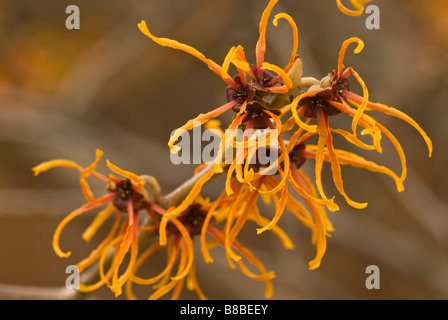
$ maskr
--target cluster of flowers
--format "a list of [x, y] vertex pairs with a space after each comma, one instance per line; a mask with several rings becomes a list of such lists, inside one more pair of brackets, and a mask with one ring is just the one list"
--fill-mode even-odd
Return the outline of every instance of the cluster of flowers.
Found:
[[[277, 161], [268, 165], [256, 163], [257, 149], [248, 147], [251, 143], [251, 134], [247, 134], [243, 140], [220, 146], [222, 152], [227, 148], [236, 148], [245, 161], [228, 162], [218, 161], [201, 165], [196, 169], [197, 181], [179, 205], [164, 207], [152, 198], [146, 189], [143, 177], [121, 169], [107, 161], [109, 169], [122, 177], [104, 176], [94, 171], [103, 153], [98, 149], [95, 161], [88, 167], [84, 168], [69, 160], [54, 160], [43, 163], [33, 168], [36, 175], [51, 168], [62, 166], [74, 168], [81, 172], [80, 184], [87, 203], [67, 216], [58, 226], [53, 239], [54, 250], [61, 257], [68, 257], [71, 253], [62, 251], [59, 246], [60, 234], [69, 221], [90, 210], [104, 206], [81, 237], [88, 242], [108, 218], [115, 214], [115, 221], [108, 235], [88, 257], [77, 264], [81, 272], [98, 260], [100, 279], [97, 283], [81, 286], [79, 291], [88, 292], [107, 284], [117, 297], [124, 290], [129, 298], [136, 298], [131, 285], [152, 285], [151, 299], [157, 299], [172, 291], [172, 299], [178, 298], [185, 283], [188, 289], [196, 291], [201, 299], [206, 298], [196, 278], [194, 256], [196, 237], [204, 260], [208, 263], [213, 262], [209, 250], [217, 245], [224, 247], [230, 268], [238, 266], [246, 276], [266, 283], [265, 296], [272, 297], [274, 272], [267, 270], [251, 251], [236, 239], [248, 220], [258, 225], [257, 233], [273, 231], [286, 249], [294, 248], [290, 238], [277, 224], [284, 212], [289, 211], [302, 223], [311, 230], [312, 242], [316, 247], [316, 256], [309, 263], [310, 269], [318, 268], [326, 251], [326, 240], [333, 229], [326, 212], [340, 210], [333, 198], [326, 196], [322, 183], [322, 169], [325, 161], [330, 163], [335, 187], [351, 207], [362, 209], [368, 204], [353, 201], [345, 192], [340, 166], [347, 165], [388, 175], [393, 179], [399, 192], [404, 190], [403, 183], [406, 177], [406, 158], [400, 143], [388, 129], [366, 112], [377, 111], [402, 119], [417, 129], [427, 144], [430, 157], [432, 150], [431, 141], [417, 123], [401, 111], [369, 100], [369, 92], [360, 75], [351, 67], [345, 67], [343, 61], [348, 46], [356, 43], [355, 54], [363, 50], [363, 42], [358, 38], [351, 38], [343, 42], [335, 69], [320, 80], [302, 76], [302, 61], [296, 53], [298, 48], [297, 26], [289, 14], [281, 13], [274, 17], [273, 23], [276, 27], [280, 19], [286, 20], [293, 30], [293, 49], [289, 60], [284, 68], [265, 61], [266, 41], [266, 30], [271, 11], [278, 0], [271, 0], [261, 16], [255, 64], [247, 62], [243, 46], [232, 47], [220, 66], [192, 47], [174, 40], [153, 36], [143, 20], [138, 26], [141, 32], [158, 44], [187, 52], [202, 61], [227, 83], [227, 103], [222, 106], [189, 121], [172, 135], [168, 144], [172, 153], [180, 151], [175, 144], [182, 133], [198, 124], [213, 127], [223, 138], [224, 132], [214, 118], [228, 111], [236, 113], [227, 129], [248, 131], [268, 129], [276, 130], [277, 149], [268, 151], [278, 153]], [[360, 149], [382, 151], [381, 142], [383, 134], [388, 138], [397, 151], [402, 167], [400, 176], [383, 166], [367, 160], [357, 154], [333, 147], [333, 137], [336, 133]], [[166, 267], [155, 277], [144, 279], [137, 272], [155, 252], [162, 249], [166, 250]], [[226, 173], [226, 181], [221, 195], [215, 201], [201, 196], [204, 185], [214, 176]], [[86, 180], [90, 175], [106, 183], [107, 193], [99, 198], [94, 197]], [[330, 127], [330, 118], [337, 115], [347, 115], [352, 118], [350, 130]], [[315, 183], [300, 169], [308, 158], [315, 162]], [[262, 216], [259, 207], [259, 198], [266, 204], [273, 203], [275, 211], [270, 219]], [[361, 87], [362, 96], [352, 92], [348, 83], [351, 75]], [[143, 234], [150, 235], [152, 243], [143, 247], [140, 239]], [[366, 0], [351, 1], [360, 11]], [[276, 166], [275, 175], [264, 174], [271, 166]], [[238, 71], [233, 77], [228, 74], [231, 64]], [[143, 213], [151, 222], [143, 224], [139, 216]], [[362, 141], [359, 135], [368, 137], [369, 142]], [[308, 143], [313, 136], [317, 144]], [[344, 7], [343, 12], [354, 14]], [[217, 161], [223, 155], [218, 152]]]

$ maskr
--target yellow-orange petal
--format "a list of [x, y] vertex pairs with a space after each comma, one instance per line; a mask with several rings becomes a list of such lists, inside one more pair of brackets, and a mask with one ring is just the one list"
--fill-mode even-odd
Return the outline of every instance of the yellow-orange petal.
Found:
[[[418, 124], [418, 123], [409, 116], [403, 112], [395, 108], [379, 103], [374, 103], [369, 101], [367, 104], [367, 107], [372, 110], [376, 110], [395, 117], [400, 119], [406, 122], [416, 129], [424, 139], [429, 151], [429, 157], [431, 157], [433, 149], [433, 145], [431, 140], [426, 133]], [[348, 97], [352, 99], [356, 102], [358, 102], [359, 98], [357, 95], [350, 93]]]
[[296, 24], [291, 16], [285, 13], [280, 13], [276, 15], [275, 16], [273, 22], [274, 26], [278, 27], [278, 20], [282, 18], [288, 21], [292, 29], [293, 35], [293, 43], [292, 52], [289, 61], [287, 65], [284, 69], [285, 72], [288, 72], [292, 66], [295, 60], [296, 55], [298, 47], [298, 29]]
[[[278, 87], [271, 87], [265, 89], [274, 92], [287, 92], [292, 86], [292, 81], [284, 70], [276, 65], [265, 62], [263, 62], [262, 65], [262, 69], [273, 71], [279, 75], [282, 79], [284, 83], [284, 86]], [[282, 90], [283, 91], [278, 91], [278, 90]], [[285, 87], [282, 89], [280, 88]]]
[[82, 172], [83, 168], [76, 163], [72, 161], [61, 159], [55, 159], [57, 160], [52, 160], [44, 162], [32, 168], [32, 170], [35, 176], [50, 169], [57, 167], [68, 167], [76, 169]]
[[187, 288], [191, 291], [195, 290], [201, 300], [207, 300], [207, 298], [203, 291], [202, 290], [199, 285], [199, 283], [196, 277], [196, 268], [193, 267], [191, 271], [188, 276], [187, 281]]
[[99, 149], [96, 150], [96, 155], [95, 160], [91, 165], [83, 170], [80, 177], [80, 183], [82, 191], [87, 201], [93, 203], [99, 201], [98, 199], [94, 198], [94, 197], [89, 185], [86, 180], [91, 174], [93, 174], [99, 161], [103, 154], [103, 151]]
[[316, 159], [315, 168], [316, 184], [317, 188], [325, 204], [330, 211], [335, 211], [340, 208], [333, 202], [334, 196], [332, 199], [328, 199], [325, 194], [323, 190], [322, 179], [322, 173], [324, 157], [324, 148], [327, 143], [328, 137], [328, 131], [325, 127], [325, 120], [323, 120], [324, 115], [322, 111], [318, 110], [317, 114], [317, 118], [319, 123], [319, 127], [318, 131], [319, 133], [319, 137], [318, 144], [316, 152]]
[[353, 133], [356, 137], [356, 128], [361, 117], [366, 109], [368, 101], [369, 101], [369, 95], [367, 87], [365, 84], [363, 80], [356, 71], [351, 68], [350, 69], [351, 71], [354, 76], [355, 77], [362, 88], [363, 92], [362, 102], [361, 103], [357, 109], [354, 116], [353, 115], [352, 128]]
[[[293, 188], [301, 197], [305, 199], [305, 198], [322, 205], [326, 205], [327, 203], [325, 200], [315, 197], [311, 194], [304, 188], [301, 185], [302, 176], [305, 174], [296, 168], [297, 167], [292, 166], [291, 169], [290, 173], [290, 177], [288, 177], [288, 180]], [[309, 146], [310, 145], [305, 146], [308, 148]], [[315, 154], [314, 152], [314, 156], [315, 158]]]
[[265, 231], [268, 230], [272, 229], [277, 223], [281, 216], [285, 208], [287, 200], [288, 200], [288, 191], [287, 184], [284, 184], [282, 191], [281, 189], [280, 202], [276, 205], [275, 212], [273, 219], [267, 224], [261, 228], [257, 228], [257, 234], [260, 234]]
[[[294, 245], [290, 237], [286, 234], [284, 230], [277, 225], [274, 225], [271, 230], [280, 240], [282, 244], [285, 249], [294, 249]], [[260, 217], [256, 219], [252, 216], [250, 216], [249, 219], [254, 221], [260, 226], [266, 226], [269, 222], [269, 220], [265, 218], [260, 216]]]
[[[207, 59], [203, 54], [196, 49], [190, 46], [171, 39], [165, 38], [158, 38], [151, 34], [146, 23], [143, 19], [138, 25], [138, 27], [142, 33], [149, 37], [152, 40], [160, 45], [169, 47], [186, 52], [192, 55], [207, 64], [209, 68], [221, 77], [221, 67], [213, 61], [211, 59]], [[235, 82], [231, 77], [223, 78], [223, 80], [227, 82], [231, 86], [236, 88], [237, 86]]]
[[52, 246], [54, 250], [59, 257], [69, 257], [71, 254], [71, 252], [64, 252], [60, 249], [59, 245], [59, 241], [60, 235], [62, 231], [68, 223], [78, 216], [88, 211], [98, 207], [111, 200], [116, 196], [112, 194], [108, 194], [103, 196], [98, 203], [88, 203], [73, 211], [61, 221], [57, 227], [53, 236]]
[[88, 285], [80, 284], [78, 292], [88, 293], [97, 290], [102, 286], [107, 283], [112, 276], [113, 272], [113, 268], [109, 267], [108, 271], [105, 275], [104, 272], [104, 258], [106, 254], [110, 249], [114, 245], [121, 239], [117, 238], [116, 238], [107, 245], [104, 249], [100, 262], [100, 280], [95, 283]]
[[259, 38], [256, 45], [256, 56], [257, 66], [258, 70], [260, 70], [264, 61], [264, 57], [266, 50], [266, 30], [270, 14], [273, 8], [278, 1], [279, 0], [270, 0], [269, 4], [268, 5], [265, 9], [260, 20], [259, 29]]
[[338, 60], [337, 78], [338, 80], [342, 72], [343, 66], [344, 68], [343, 62], [345, 54], [346, 51], [348, 46], [352, 43], [357, 43], [357, 47], [354, 49], [354, 53], [357, 54], [361, 52], [364, 47], [364, 42], [360, 39], [357, 37], [351, 37], [343, 42], [343, 43], [340, 50]]
[[331, 132], [335, 132], [343, 136], [346, 140], [360, 148], [367, 150], [374, 150], [376, 146], [372, 145], [368, 145], [362, 141], [352, 134], [344, 130], [340, 129], [333, 129], [329, 128]]
[[188, 261], [185, 267], [182, 271], [179, 271], [177, 275], [172, 278], [174, 280], [179, 280], [187, 276], [193, 264], [194, 258], [194, 254], [193, 243], [189, 233], [185, 226], [176, 218], [174, 217], [173, 216], [172, 221], [175, 225], [181, 234], [185, 242], [187, 253]]
[[398, 192], [403, 192], [404, 188], [403, 182], [400, 179], [394, 172], [387, 168], [383, 166], [376, 164], [375, 162], [369, 161], [358, 155], [342, 150], [335, 150], [339, 161], [343, 165], [352, 165], [350, 166], [366, 169], [373, 172], [383, 173], [391, 177], [395, 181]]
[[[349, 198], [344, 189], [343, 185], [343, 181], [342, 177], [340, 164], [333, 147], [333, 141], [331, 133], [328, 131], [327, 146], [331, 164], [332, 169], [333, 177], [336, 187], [341, 195], [343, 195], [347, 203], [351, 206], [358, 209], [362, 209], [366, 207], [368, 203], [359, 203], [354, 201]], [[318, 112], [318, 121], [326, 121], [326, 119], [319, 119], [320, 116]], [[328, 130], [327, 125], [324, 130]]]
[[343, 5], [341, 0], [336, 0], [338, 8], [340, 9], [340, 11], [347, 15], [352, 16], [359, 16], [363, 14], [364, 8], [363, 4], [372, 1], [370, 0], [351, 0], [352, 5], [358, 10], [351, 10], [346, 7]]
[[402, 168], [402, 173], [400, 177], [400, 181], [403, 183], [406, 178], [407, 174], [407, 172], [406, 159], [405, 154], [401, 145], [394, 135], [386, 128], [380, 124], [378, 122], [377, 124], [378, 128], [382, 131], [391, 142], [396, 150], [400, 159], [401, 164]]
[[87, 242], [89, 242], [96, 233], [97, 231], [104, 223], [116, 209], [116, 208], [112, 202], [111, 201], [106, 208], [96, 215], [90, 226], [86, 229], [82, 235], [82, 238]]
[[143, 178], [129, 171], [124, 170], [113, 164], [108, 160], [106, 160], [108, 168], [112, 171], [122, 176], [131, 180], [139, 191], [143, 188], [143, 184], [142, 182]]
[[221, 70], [221, 77], [224, 78], [229, 78], [228, 70], [230, 66], [230, 63], [235, 59], [236, 51], [237, 53], [237, 49], [234, 45], [229, 51], [224, 60]]
[[178, 138], [187, 131], [204, 124], [211, 119], [216, 117], [220, 115], [233, 107], [238, 103], [237, 100], [235, 100], [204, 114], [199, 114], [195, 119], [189, 120], [186, 124], [179, 128], [175, 130], [169, 140], [168, 145], [170, 148], [171, 153], [176, 153], [180, 151], [180, 148], [175, 146], [174, 145]]
[[306, 123], [303, 122], [299, 117], [303, 115], [304, 109], [300, 107], [297, 111], [297, 107], [299, 103], [303, 98], [310, 97], [314, 97], [316, 93], [307, 93], [309, 92], [301, 94], [299, 96], [295, 98], [291, 104], [291, 111], [294, 118], [299, 127], [304, 130], [310, 132], [316, 133], [318, 128], [317, 125], [310, 125]]
[[[174, 265], [178, 255], [178, 249], [175, 245], [172, 249], [172, 245], [168, 243], [167, 246], [167, 263], [164, 269], [157, 275], [151, 278], [145, 279], [138, 277], [133, 274], [130, 275], [130, 279], [134, 282], [141, 285], [147, 285], [154, 284], [167, 274], [170, 273]], [[133, 272], [135, 273], [148, 258], [158, 250], [162, 248], [162, 247], [159, 243], [155, 243], [149, 248], [140, 255], [135, 265]]]
[[93, 262], [97, 260], [101, 255], [106, 246], [113, 240], [121, 220], [121, 216], [122, 212], [118, 211], [117, 216], [113, 225], [108, 234], [104, 239], [97, 247], [96, 249], [92, 250], [88, 257], [77, 263], [80, 272], [81, 272], [91, 265], [93, 264]]
[[220, 204], [222, 200], [226, 195], [224, 191], [217, 200], [213, 203], [208, 212], [204, 220], [202, 228], [200, 237], [201, 251], [205, 262], [207, 263], [211, 263], [214, 261], [209, 252], [209, 248], [207, 245], [206, 240], [206, 236], [211, 219], [214, 217], [215, 211], [216, 209]]

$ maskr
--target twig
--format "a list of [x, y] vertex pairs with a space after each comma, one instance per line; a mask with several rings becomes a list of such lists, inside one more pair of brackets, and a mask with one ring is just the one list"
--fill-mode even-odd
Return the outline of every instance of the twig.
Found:
[[208, 172], [213, 169], [213, 164], [209, 164], [209, 165], [200, 171], [200, 172], [189, 179], [166, 196], [165, 196], [160, 204], [162, 207], [167, 208], [178, 205], [188, 194], [190, 192], [197, 181]]
[[64, 287], [55, 287], [57, 288], [34, 286], [15, 285], [5, 284], [0, 284], [0, 299], [25, 300], [66, 300], [72, 298], [73, 293], [78, 291], [71, 290]]

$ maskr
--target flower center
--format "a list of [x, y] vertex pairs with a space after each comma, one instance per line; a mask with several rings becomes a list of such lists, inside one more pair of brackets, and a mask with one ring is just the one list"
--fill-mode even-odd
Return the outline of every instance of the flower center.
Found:
[[299, 102], [300, 106], [305, 106], [304, 116], [310, 118], [317, 118], [317, 110], [322, 110], [325, 115], [330, 116], [338, 114], [342, 111], [331, 105], [327, 101], [327, 96], [332, 96], [331, 90], [329, 88], [318, 93], [313, 97], [306, 97]]
[[[203, 223], [208, 212], [202, 209], [200, 204], [196, 203], [192, 203], [188, 208], [188, 209], [181, 214], [178, 219], [184, 225], [188, 231], [191, 237], [200, 234], [202, 229]], [[169, 222], [167, 227], [171, 232], [175, 233], [179, 233], [178, 229], [173, 223]]]
[[290, 164], [292, 167], [293, 165], [298, 169], [305, 163], [306, 159], [306, 158], [303, 153], [306, 147], [304, 142], [302, 142], [294, 147], [289, 154]]
[[146, 199], [144, 195], [134, 189], [132, 183], [129, 179], [125, 179], [109, 186], [108, 189], [111, 192], [117, 192], [117, 197], [112, 202], [119, 211], [126, 212], [127, 210], [128, 200], [132, 200], [133, 210], [138, 211], [147, 207], [150, 205], [150, 202]]

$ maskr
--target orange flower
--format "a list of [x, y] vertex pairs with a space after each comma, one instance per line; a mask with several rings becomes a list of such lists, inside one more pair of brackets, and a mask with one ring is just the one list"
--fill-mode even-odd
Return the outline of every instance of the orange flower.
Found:
[[[232, 245], [247, 221], [253, 221], [259, 225], [258, 234], [270, 230], [279, 236], [285, 248], [290, 249], [294, 246], [289, 238], [277, 225], [286, 208], [290, 211], [306, 226], [313, 231], [312, 242], [317, 248], [317, 255], [310, 263], [310, 269], [318, 268], [326, 250], [326, 238], [333, 229], [322, 204], [323, 200], [318, 198], [316, 190], [307, 176], [299, 169], [306, 159], [302, 151], [304, 144], [302, 143], [297, 147], [292, 149], [286, 157], [282, 156], [280, 161], [287, 159], [290, 169], [286, 175], [280, 167], [277, 175], [261, 175], [257, 172], [264, 170], [264, 166], [251, 165], [251, 169], [256, 172], [246, 181], [240, 179], [238, 172], [229, 168], [226, 183], [226, 189], [214, 203], [215, 208], [209, 212], [216, 222], [225, 221], [224, 234], [224, 243], [228, 257], [233, 261], [240, 261], [241, 256], [232, 249]], [[259, 197], [267, 204], [274, 202], [274, 214], [271, 220], [261, 217], [257, 203]], [[201, 233], [201, 240], [204, 257], [208, 262], [209, 256], [205, 244], [205, 234]], [[301, 196], [307, 205], [309, 210], [297, 199], [297, 195]], [[289, 189], [290, 184], [297, 194], [293, 194]], [[282, 181], [285, 176], [289, 184]]]
[[[262, 15], [259, 30], [259, 37], [256, 47], [256, 64], [252, 65], [247, 62], [243, 46], [232, 47], [226, 56], [221, 67], [192, 47], [167, 38], [157, 38], [148, 29], [145, 20], [138, 24], [139, 30], [144, 34], [160, 45], [184, 51], [194, 56], [202, 61], [228, 84], [227, 93], [227, 103], [205, 114], [200, 114], [194, 119], [190, 120], [183, 126], [175, 131], [168, 142], [171, 152], [177, 153], [180, 149], [174, 145], [176, 141], [186, 130], [190, 130], [195, 126], [201, 125], [227, 111], [232, 108], [238, 114], [231, 126], [236, 128], [244, 122], [250, 128], [256, 128], [260, 129], [267, 128], [272, 124], [271, 119], [277, 120], [278, 109], [290, 102], [289, 98], [296, 88], [295, 82], [300, 80], [302, 72], [300, 60], [296, 55], [298, 43], [297, 28], [292, 18], [284, 13], [277, 15], [273, 21], [276, 27], [280, 18], [286, 19], [290, 24], [293, 30], [294, 40], [292, 53], [287, 65], [283, 69], [265, 61], [266, 43], [266, 28], [270, 13], [278, 0], [271, 0]], [[230, 64], [234, 65], [239, 73], [233, 78], [229, 76], [228, 71]], [[247, 79], [246, 74], [250, 76], [251, 82]], [[265, 110], [271, 110], [270, 114]]]
[[[224, 233], [215, 226], [217, 222], [214, 214], [220, 201], [211, 203], [199, 195], [192, 204], [177, 217], [170, 217], [166, 227], [167, 233], [167, 265], [157, 276], [145, 279], [135, 275], [142, 266], [154, 253], [164, 247], [158, 242], [154, 243], [140, 255], [126, 285], [126, 292], [129, 299], [137, 299], [132, 288], [133, 283], [144, 285], [153, 285], [155, 292], [149, 296], [149, 299], [157, 299], [173, 290], [172, 299], [178, 299], [186, 280], [188, 289], [196, 291], [200, 299], [207, 299], [200, 287], [197, 279], [194, 264], [194, 238], [200, 234], [201, 240], [201, 247], [206, 263], [213, 262], [208, 250], [212, 246], [219, 244], [227, 248], [227, 242]], [[272, 293], [272, 284], [270, 280], [274, 277], [274, 272], [267, 272], [261, 262], [246, 248], [236, 241], [231, 244], [232, 249], [237, 251], [243, 256], [254, 266], [260, 270], [261, 274], [255, 274], [246, 267], [242, 260], [236, 262], [243, 273], [256, 280], [266, 281], [266, 297], [270, 297]], [[178, 270], [175, 276], [170, 276], [178, 259]], [[205, 234], [211, 235], [213, 239], [206, 243]]]
[[[256, 57], [256, 64], [249, 64], [246, 59], [243, 46], [232, 47], [226, 56], [221, 66], [206, 57], [200, 52], [191, 46], [166, 38], [157, 38], [149, 30], [144, 20], [138, 26], [141, 32], [158, 44], [187, 52], [202, 61], [228, 84], [227, 93], [227, 103], [220, 107], [205, 114], [201, 114], [194, 119], [190, 120], [183, 126], [175, 131], [168, 143], [171, 152], [176, 153], [181, 149], [174, 144], [185, 131], [206, 123], [210, 120], [231, 109], [238, 114], [227, 128], [234, 131], [239, 129], [243, 130], [244, 140], [238, 144], [231, 139], [222, 139], [214, 167], [214, 171], [210, 170], [201, 177], [193, 189], [180, 206], [168, 209], [160, 224], [160, 244], [166, 244], [165, 228], [169, 217], [178, 215], [187, 208], [198, 195], [202, 187], [206, 183], [216, 174], [223, 172], [223, 168], [229, 166], [229, 171], [236, 171], [240, 180], [250, 183], [256, 173], [247, 166], [243, 167], [243, 161], [237, 161], [236, 158], [243, 159], [255, 156], [249, 152], [249, 147], [253, 146], [249, 135], [255, 131], [267, 129], [277, 131], [276, 138], [266, 135], [265, 140], [278, 139], [278, 144], [281, 151], [286, 155], [286, 148], [280, 133], [282, 126], [280, 118], [288, 110], [282, 108], [291, 102], [293, 93], [297, 90], [302, 74], [301, 59], [296, 55], [298, 44], [298, 34], [297, 27], [292, 18], [284, 13], [277, 14], [274, 18], [273, 23], [277, 27], [279, 19], [285, 19], [291, 26], [293, 33], [293, 46], [290, 58], [284, 69], [265, 61], [266, 43], [266, 30], [270, 14], [278, 0], [270, 0], [262, 15], [259, 26], [259, 38], [255, 49]], [[259, 191], [268, 194], [277, 192], [285, 184], [289, 169], [288, 159], [284, 159], [282, 174], [282, 183], [272, 190]], [[222, 158], [228, 148], [237, 148], [237, 154], [233, 163], [223, 163]], [[238, 74], [231, 78], [228, 73], [231, 63], [235, 66]], [[280, 161], [271, 165], [276, 167]], [[252, 148], [255, 153], [258, 148]]]
[[[381, 134], [385, 135], [391, 142], [398, 153], [402, 166], [402, 175], [398, 178], [387, 169], [381, 169], [382, 172], [393, 176], [396, 182], [399, 193], [404, 190], [403, 183], [406, 177], [406, 161], [404, 152], [399, 142], [391, 132], [372, 117], [366, 114], [366, 111], [375, 110], [402, 119], [414, 127], [422, 136], [428, 147], [430, 157], [432, 152], [432, 142], [418, 124], [403, 112], [385, 105], [369, 101], [369, 95], [367, 87], [357, 72], [351, 67], [344, 69], [343, 61], [346, 49], [352, 43], [357, 43], [354, 53], [359, 53], [363, 48], [364, 44], [359, 38], [353, 37], [343, 42], [339, 56], [337, 69], [323, 79], [317, 84], [309, 87], [308, 91], [295, 98], [291, 104], [291, 110], [294, 118], [301, 130], [308, 131], [305, 135], [306, 139], [315, 134], [319, 135], [318, 145], [314, 148], [316, 162], [315, 171], [318, 190], [328, 208], [332, 211], [336, 210], [333, 200], [326, 197], [322, 187], [321, 174], [323, 162], [326, 156], [332, 164], [333, 179], [338, 190], [350, 205], [356, 208], [364, 208], [368, 203], [353, 202], [344, 191], [340, 167], [342, 154], [346, 159], [347, 153], [334, 150], [332, 133], [338, 133], [351, 143], [361, 148], [369, 150], [375, 149], [381, 153]], [[339, 129], [332, 129], [329, 124], [329, 117], [345, 112], [352, 117], [352, 133]], [[348, 80], [348, 75], [353, 75], [362, 88], [363, 97], [351, 92]], [[357, 125], [364, 127], [360, 135], [371, 135], [373, 145], [366, 144], [357, 137]], [[309, 119], [306, 123], [301, 120], [302, 115], [308, 119], [317, 118], [317, 125], [309, 125]]]
[[[94, 171], [103, 153], [101, 150], [97, 150], [95, 160], [90, 166], [83, 168], [74, 162], [66, 160], [52, 160], [41, 164], [33, 168], [35, 175], [56, 167], [68, 167], [76, 169], [81, 172], [80, 183], [82, 191], [86, 199], [87, 203], [72, 212], [59, 223], [53, 237], [53, 248], [57, 255], [64, 258], [70, 257], [71, 253], [62, 251], [59, 245], [60, 234], [69, 222], [86, 212], [107, 205], [104, 209], [98, 213], [92, 223], [85, 231], [81, 237], [86, 241], [90, 241], [97, 231], [114, 212], [118, 212], [113, 225], [107, 236], [89, 256], [77, 264], [81, 272], [98, 260], [101, 266], [100, 270], [101, 280], [95, 284], [89, 285], [81, 284], [79, 291], [84, 292], [89, 292], [97, 289], [107, 283], [116, 296], [122, 294], [122, 287], [127, 280], [136, 260], [138, 249], [138, 239], [139, 211], [144, 210], [153, 217], [156, 212], [163, 213], [162, 209], [153, 204], [145, 190], [141, 178], [133, 173], [121, 169], [111, 163], [107, 159], [107, 164], [110, 170], [122, 176], [123, 180], [110, 175], [108, 178]], [[86, 179], [91, 175], [106, 183], [107, 193], [99, 198], [94, 197]], [[104, 263], [107, 253], [114, 247], [114, 252], [110, 268], [105, 274], [104, 270]], [[124, 258], [129, 252], [130, 260], [126, 269], [123, 273], [119, 275], [119, 270]], [[120, 226], [122, 213], [127, 213], [127, 218]]]

